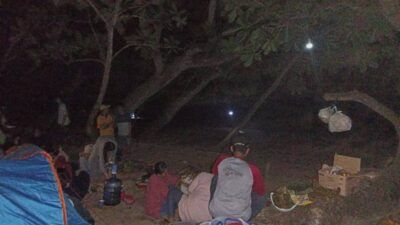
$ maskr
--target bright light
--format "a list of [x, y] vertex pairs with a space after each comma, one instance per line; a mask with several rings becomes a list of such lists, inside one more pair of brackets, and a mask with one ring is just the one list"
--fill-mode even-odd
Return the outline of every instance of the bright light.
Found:
[[229, 110], [228, 113], [229, 116], [233, 116], [234, 114], [235, 113], [231, 110]]
[[314, 44], [310, 41], [312, 40], [308, 40], [308, 41], [305, 46], [306, 49], [311, 50], [314, 46]]

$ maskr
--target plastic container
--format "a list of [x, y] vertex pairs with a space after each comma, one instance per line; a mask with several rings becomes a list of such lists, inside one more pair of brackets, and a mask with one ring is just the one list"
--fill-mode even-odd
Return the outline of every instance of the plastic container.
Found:
[[116, 165], [114, 165], [113, 168], [112, 173], [112, 177], [106, 181], [106, 182], [104, 186], [104, 191], [103, 195], [104, 205], [112, 206], [117, 205], [121, 202], [122, 182], [121, 180], [116, 177]]

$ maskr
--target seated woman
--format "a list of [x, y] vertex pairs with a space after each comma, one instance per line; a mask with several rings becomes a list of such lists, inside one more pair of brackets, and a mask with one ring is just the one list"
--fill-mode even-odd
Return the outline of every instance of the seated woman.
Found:
[[184, 169], [180, 174], [181, 190], [175, 187], [171, 187], [167, 197], [166, 202], [163, 207], [161, 213], [165, 217], [167, 217], [166, 222], [168, 223], [172, 221], [174, 217], [175, 211], [178, 208], [179, 217], [182, 222], [189, 222], [198, 223], [210, 220], [212, 219], [208, 207], [210, 199], [210, 188], [213, 175], [205, 172], [201, 172], [193, 167], [190, 166]]
[[74, 167], [75, 164], [69, 161], [69, 156], [60, 148], [54, 148], [57, 150], [52, 151], [54, 161], [54, 165], [58, 173], [59, 178], [63, 189], [66, 193], [80, 200], [84, 198], [88, 191], [90, 184], [90, 177], [87, 171], [82, 170], [78, 170], [78, 168]]
[[167, 187], [170, 185], [174, 185], [177, 183], [178, 177], [168, 174], [168, 167], [166, 163], [161, 161], [154, 164], [154, 174], [151, 175], [148, 182], [145, 193], [145, 211], [148, 216], [158, 219], [160, 218], [160, 212], [161, 208], [164, 203], [168, 193], [169, 188]]

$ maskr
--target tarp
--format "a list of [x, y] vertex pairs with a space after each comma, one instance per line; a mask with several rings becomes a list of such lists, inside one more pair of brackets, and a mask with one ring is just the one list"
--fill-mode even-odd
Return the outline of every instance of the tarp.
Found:
[[0, 159], [0, 225], [58, 225], [88, 225], [88, 223], [82, 219], [73, 206], [71, 201], [64, 194], [50, 155], [36, 146], [32, 145], [24, 145], [13, 149], [4, 157]]

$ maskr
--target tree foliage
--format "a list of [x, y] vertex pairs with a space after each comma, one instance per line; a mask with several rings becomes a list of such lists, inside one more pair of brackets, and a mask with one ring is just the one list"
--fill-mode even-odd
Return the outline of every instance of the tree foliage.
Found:
[[357, 1], [282, 1], [266, 0], [230, 1], [225, 2], [225, 12], [232, 27], [229, 32], [234, 32], [235, 38], [228, 39], [226, 46], [228, 50], [240, 53], [246, 65], [250, 65], [254, 59], [260, 60], [262, 53], [268, 53], [272, 51], [286, 52], [291, 50], [304, 51], [304, 44], [309, 40], [314, 41], [313, 57], [320, 69], [326, 69], [332, 72], [344, 67], [354, 67], [363, 72], [370, 68], [376, 68], [383, 61], [397, 56], [398, 38], [396, 29], [383, 14], [381, 5], [376, 1], [369, 0]]

